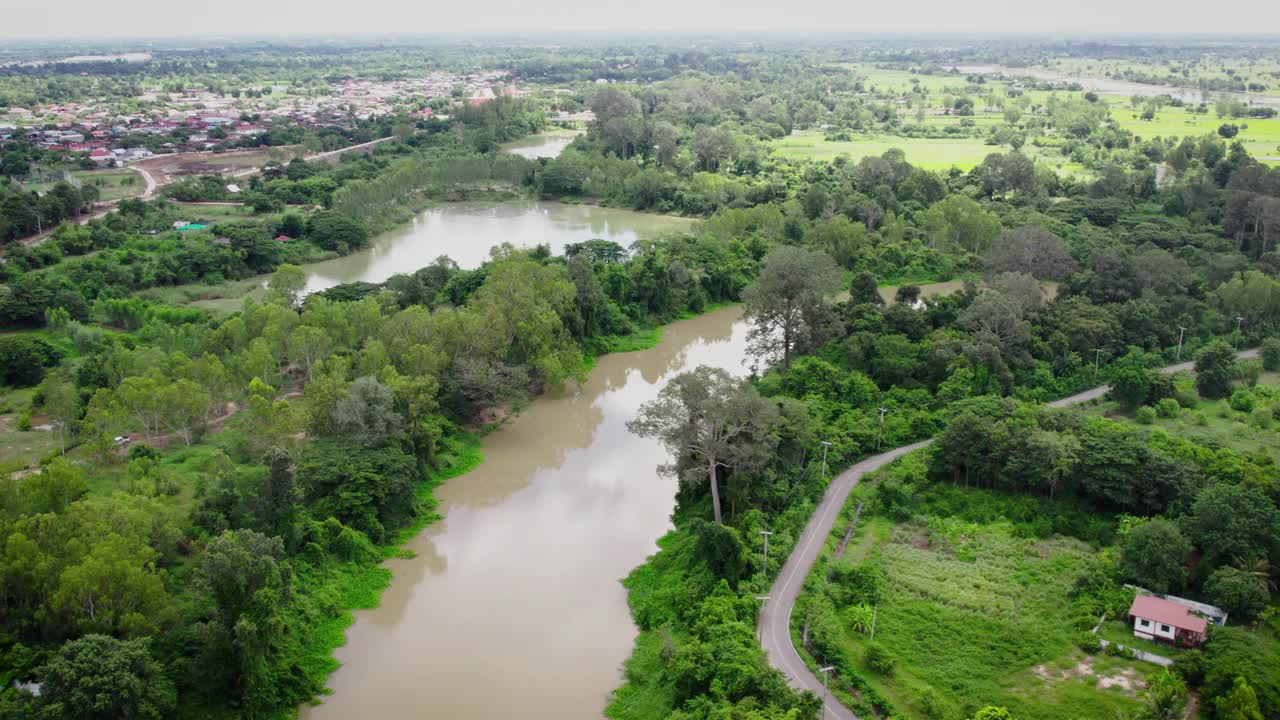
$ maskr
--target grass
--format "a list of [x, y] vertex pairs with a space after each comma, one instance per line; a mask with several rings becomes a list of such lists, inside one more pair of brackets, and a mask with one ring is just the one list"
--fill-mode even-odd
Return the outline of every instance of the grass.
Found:
[[1250, 154], [1270, 162], [1280, 162], [1280, 117], [1261, 119], [1241, 119], [1219, 118], [1213, 112], [1203, 115], [1192, 114], [1185, 108], [1168, 107], [1161, 109], [1153, 120], [1148, 121], [1140, 119], [1141, 108], [1134, 109], [1127, 102], [1112, 106], [1111, 114], [1117, 125], [1144, 138], [1217, 135], [1218, 127], [1227, 123], [1236, 125], [1241, 129], [1234, 139], [1243, 142]]
[[[835, 656], [820, 659], [839, 668], [831, 681], [853, 705], [870, 696], [856, 685], [863, 682], [889, 702], [898, 717], [955, 720], [970, 717], [977, 708], [989, 704], [1006, 706], [1014, 716], [1053, 720], [1130, 715], [1141, 706], [1137, 695], [1149, 666], [1139, 662], [1103, 656], [1088, 656], [1078, 649], [1069, 592], [1073, 582], [1099, 551], [1081, 540], [1061, 536], [1025, 537], [1006, 519], [972, 522], [952, 517], [928, 517], [902, 523], [864, 515], [845, 554], [833, 564], [835, 568], [880, 567], [883, 579], [881, 599], [876, 609], [875, 641], [898, 661], [891, 676], [874, 675], [862, 662], [869, 640], [843, 619], [837, 622]], [[848, 525], [838, 521], [823, 553], [829, 559]], [[828, 561], [816, 564], [808, 595], [824, 582]], [[865, 491], [859, 489], [845, 509], [846, 519]], [[803, 623], [798, 607], [795, 623]]]
[[[1091, 415], [1103, 416], [1136, 428], [1153, 432], [1157, 430], [1213, 448], [1225, 448], [1243, 453], [1263, 453], [1280, 463], [1280, 421], [1270, 421], [1264, 428], [1251, 418], [1251, 414], [1232, 410], [1227, 401], [1212, 401], [1201, 399], [1194, 406], [1184, 408], [1173, 418], [1158, 417], [1149, 425], [1140, 424], [1133, 415], [1122, 411], [1115, 402], [1106, 401], [1084, 407], [1083, 411]], [[1264, 382], [1253, 389], [1257, 407], [1269, 408], [1280, 404], [1280, 388], [1273, 379], [1264, 378]], [[1185, 377], [1178, 380], [1184, 388], [1182, 395], [1189, 397], [1191, 380]]]
[[109, 201], [141, 195], [145, 189], [145, 182], [140, 174], [128, 168], [111, 168], [113, 169], [71, 171], [73, 175], [82, 181], [85, 186], [91, 185], [97, 187], [99, 192], [99, 201]]
[[1183, 649], [1149, 640], [1137, 637], [1133, 633], [1132, 627], [1124, 621], [1116, 620], [1110, 620], [1102, 624], [1097, 633], [1099, 637], [1126, 647], [1172, 658], [1182, 653]]
[[905, 153], [907, 161], [916, 166], [933, 170], [945, 170], [954, 166], [967, 170], [981, 163], [986, 156], [1002, 149], [987, 144], [979, 138], [940, 139], [910, 138], [880, 135], [860, 137], [849, 141], [826, 141], [821, 132], [804, 131], [770, 142], [779, 156], [793, 159], [830, 160], [840, 155], [847, 155], [853, 163], [867, 156], [878, 156], [891, 149], [898, 148]]
[[261, 215], [255, 215], [252, 208], [244, 205], [217, 205], [182, 203], [175, 202], [170, 204], [177, 210], [179, 218], [204, 224], [221, 221], [253, 219], [262, 219]]

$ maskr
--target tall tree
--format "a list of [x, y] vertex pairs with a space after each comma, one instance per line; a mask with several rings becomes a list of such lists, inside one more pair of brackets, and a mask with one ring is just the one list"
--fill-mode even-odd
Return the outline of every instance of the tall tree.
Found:
[[161, 664], [151, 656], [148, 638], [124, 641], [103, 635], [90, 634], [64, 644], [40, 671], [41, 691], [38, 703], [43, 712], [38, 717], [56, 720], [160, 720], [170, 716], [176, 705], [176, 693]]
[[1209, 398], [1224, 398], [1232, 393], [1232, 384], [1236, 376], [1236, 362], [1234, 350], [1226, 341], [1218, 339], [1209, 343], [1197, 354], [1195, 362], [1196, 380], [1197, 389], [1202, 396]]
[[841, 274], [834, 260], [827, 253], [810, 251], [792, 246], [782, 246], [770, 252], [757, 279], [742, 292], [746, 318], [751, 325], [748, 337], [754, 355], [767, 359], [781, 359], [784, 370], [789, 368], [794, 355], [821, 344], [829, 335], [832, 318], [828, 298], [838, 290], [841, 283]]
[[[751, 386], [734, 378], [722, 369], [701, 366], [673, 378], [656, 398], [642, 405], [638, 416], [627, 424], [629, 430], [639, 435], [659, 439], [676, 459], [675, 463], [659, 468], [666, 473], [679, 474], [688, 482], [709, 481], [714, 519], [718, 524], [722, 519], [718, 473], [720, 469], [748, 471], [763, 460], [776, 442], [771, 431], [778, 418], [778, 410]], [[697, 458], [698, 464], [680, 468], [680, 462], [686, 458]]]

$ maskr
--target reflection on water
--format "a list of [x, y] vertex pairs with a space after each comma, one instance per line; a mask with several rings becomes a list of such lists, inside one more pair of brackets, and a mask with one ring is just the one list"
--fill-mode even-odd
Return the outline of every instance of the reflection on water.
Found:
[[308, 275], [306, 291], [313, 292], [353, 281], [382, 282], [395, 273], [409, 273], [427, 266], [445, 254], [464, 268], [475, 268], [489, 258], [490, 248], [504, 242], [520, 247], [532, 247], [545, 243], [558, 255], [567, 244], [598, 238], [611, 240], [627, 246], [639, 239], [664, 233], [689, 230], [693, 221], [683, 218], [641, 213], [620, 209], [538, 202], [519, 202], [496, 205], [459, 203], [428, 210], [416, 216], [411, 223], [376, 238], [367, 249], [347, 256], [305, 266]]
[[636, 636], [619, 580], [656, 549], [655, 540], [668, 528], [677, 482], [654, 472], [668, 458], [659, 444], [630, 434], [623, 424], [675, 374], [703, 363], [744, 375], [746, 332], [736, 305], [667, 326], [657, 348], [603, 356], [582, 385], [534, 400], [526, 411], [484, 441], [485, 462], [467, 475], [449, 481], [436, 491], [444, 517], [408, 544], [417, 557], [387, 562], [396, 575], [377, 610], [359, 612], [346, 645], [335, 653], [344, 666], [329, 679], [334, 693], [319, 706], [302, 708], [304, 720], [351, 718], [513, 718], [599, 719], [609, 692], [621, 682], [620, 668]]

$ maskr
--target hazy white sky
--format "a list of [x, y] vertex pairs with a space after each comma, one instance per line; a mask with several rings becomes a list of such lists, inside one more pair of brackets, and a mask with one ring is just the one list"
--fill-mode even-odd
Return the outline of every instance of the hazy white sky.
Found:
[[1176, 33], [1280, 33], [1280, 0], [1240, 0], [1228, 3], [1207, 3], [1202, 0], [821, 0], [563, 0], [538, 3], [525, 0], [237, 0], [71, 0], [48, 3], [27, 0], [0, 0], [0, 37], [51, 38], [78, 36], [199, 36], [248, 33], [255, 34], [490, 32], [604, 31], [899, 32]]

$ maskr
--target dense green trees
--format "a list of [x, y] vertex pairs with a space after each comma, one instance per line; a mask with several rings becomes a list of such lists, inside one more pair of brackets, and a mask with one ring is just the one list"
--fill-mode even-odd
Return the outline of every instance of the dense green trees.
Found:
[[171, 716], [177, 703], [176, 693], [163, 667], [153, 656], [147, 639], [123, 641], [109, 636], [90, 634], [64, 644], [57, 653], [40, 671], [42, 680], [37, 716], [41, 718], [73, 720], [159, 720]]
[[751, 325], [749, 336], [753, 354], [765, 361], [780, 360], [785, 371], [789, 367], [793, 356], [823, 344], [833, 333], [834, 318], [827, 298], [839, 289], [841, 278], [834, 262], [828, 254], [784, 246], [766, 255], [759, 277], [743, 291], [746, 318]]
[[43, 338], [27, 335], [2, 335], [0, 339], [0, 383], [18, 387], [34, 385], [39, 382], [46, 369], [56, 364], [62, 355]]

